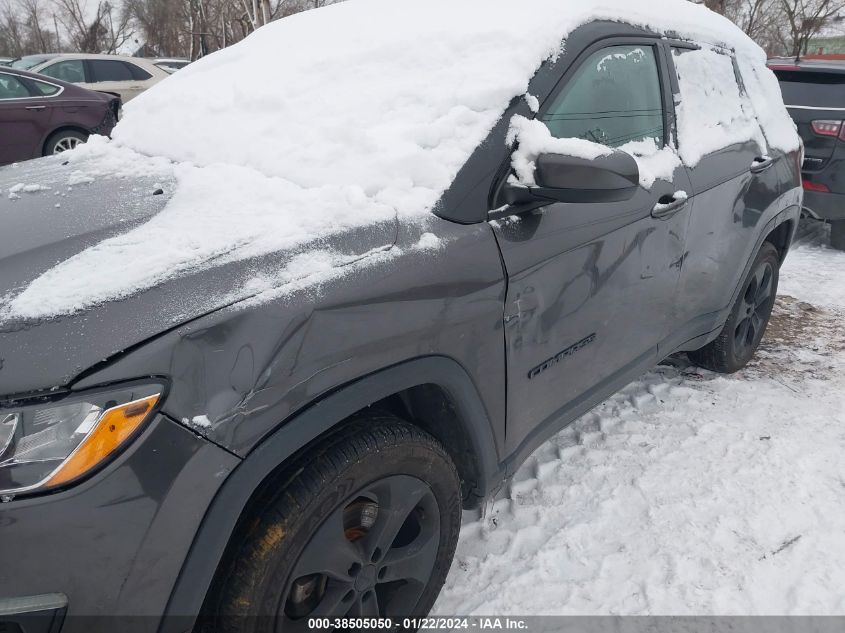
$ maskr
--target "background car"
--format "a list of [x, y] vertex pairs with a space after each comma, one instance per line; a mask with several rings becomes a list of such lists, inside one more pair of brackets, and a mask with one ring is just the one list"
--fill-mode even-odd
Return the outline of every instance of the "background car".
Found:
[[770, 60], [769, 65], [779, 79], [785, 103], [805, 144], [805, 156], [802, 169], [805, 211], [813, 218], [831, 222], [831, 243], [834, 248], [845, 251], [845, 142], [845, 61], [775, 60]]
[[8, 66], [13, 62], [13, 58], [4, 57], [0, 57], [0, 66]]
[[116, 122], [120, 103], [119, 98], [40, 76], [36, 74], [10, 68], [1, 68], [0, 73], [0, 165], [57, 153], [71, 149], [86, 141], [90, 134], [108, 135]]
[[156, 58], [151, 60], [156, 65], [171, 74], [183, 68], [192, 62], [189, 60], [182, 58]]
[[46, 58], [29, 67], [28, 70], [83, 87], [120, 96], [124, 103], [132, 99], [168, 76], [169, 73], [150, 61], [140, 58], [109, 55], [79, 54], [63, 54], [59, 55], [41, 56]]

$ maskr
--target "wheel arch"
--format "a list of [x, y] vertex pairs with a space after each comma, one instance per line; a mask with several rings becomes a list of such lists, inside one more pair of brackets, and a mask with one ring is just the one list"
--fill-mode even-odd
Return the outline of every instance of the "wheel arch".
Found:
[[63, 124], [52, 130], [45, 136], [41, 146], [41, 155], [46, 157], [47, 146], [51, 139], [56, 135], [62, 132], [69, 131], [73, 131], [88, 136], [91, 132], [80, 126], [71, 124]]
[[798, 224], [797, 220], [789, 218], [771, 227], [767, 227], [768, 231], [763, 242], [769, 242], [776, 248], [780, 256], [781, 263], [783, 263], [788, 253], [796, 232]]
[[161, 633], [176, 633], [185, 630], [185, 618], [193, 618], [199, 613], [232, 537], [237, 534], [238, 523], [248, 510], [250, 501], [267, 488], [291, 461], [357, 413], [370, 407], [384, 408], [403, 417], [436, 437], [447, 449], [461, 475], [465, 507], [477, 507], [503, 477], [491, 423], [483, 402], [471, 378], [460, 364], [448, 357], [432, 356], [411, 360], [364, 377], [336, 390], [288, 420], [250, 452], [226, 480], [210, 505], [197, 532], [171, 595], [160, 629]]

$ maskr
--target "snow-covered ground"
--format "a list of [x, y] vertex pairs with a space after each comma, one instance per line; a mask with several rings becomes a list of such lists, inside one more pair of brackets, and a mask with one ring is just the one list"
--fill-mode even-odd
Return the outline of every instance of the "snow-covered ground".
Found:
[[492, 615], [612, 614], [616, 615], [845, 614], [845, 286], [845, 255], [823, 246], [818, 229], [790, 254], [782, 274], [780, 296], [770, 330], [754, 364], [735, 376], [718, 376], [675, 359], [635, 382], [540, 448], [520, 470], [507, 491], [488, 507], [482, 520], [464, 525], [454, 565], [434, 613]]

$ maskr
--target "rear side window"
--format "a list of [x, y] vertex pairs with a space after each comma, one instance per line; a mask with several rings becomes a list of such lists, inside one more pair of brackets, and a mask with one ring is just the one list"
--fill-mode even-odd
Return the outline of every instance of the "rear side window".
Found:
[[81, 60], [64, 60], [52, 64], [39, 71], [43, 75], [71, 83], [85, 83], [86, 79], [85, 76], [84, 65]]
[[32, 84], [36, 89], [40, 96], [51, 96], [56, 94], [61, 90], [58, 86], [44, 82], [36, 80], [30, 80]]
[[774, 70], [780, 83], [785, 104], [824, 108], [841, 108], [845, 102], [845, 74], [805, 71], [794, 71]]
[[134, 78], [130, 69], [129, 65], [117, 60], [103, 60], [93, 59], [89, 61], [93, 82], [113, 82], [132, 81]]
[[131, 74], [133, 79], [137, 81], [144, 81], [152, 78], [152, 75], [143, 69], [139, 67], [134, 64], [127, 62], [123, 62], [128, 68]]
[[17, 77], [10, 75], [0, 73], [0, 100], [30, 98], [29, 92], [25, 86]]
[[679, 151], [684, 162], [693, 168], [703, 157], [739, 143], [755, 140], [761, 145], [765, 145], [762, 132], [750, 102], [743, 89], [733, 59], [729, 54], [710, 49], [677, 49], [673, 50], [673, 60], [677, 75], [680, 93], [676, 110]]
[[539, 117], [556, 138], [578, 138], [617, 148], [629, 142], [653, 139], [659, 148], [664, 146], [664, 126], [661, 87], [654, 50], [651, 46], [612, 46], [594, 53], [582, 64], [563, 90], [553, 101], [547, 112]]

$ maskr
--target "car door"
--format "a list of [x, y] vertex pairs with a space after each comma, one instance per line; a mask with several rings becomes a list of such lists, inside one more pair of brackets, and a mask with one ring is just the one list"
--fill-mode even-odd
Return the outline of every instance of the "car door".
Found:
[[673, 345], [723, 327], [724, 311], [730, 308], [735, 293], [744, 276], [745, 267], [753, 257], [756, 240], [763, 224], [773, 217], [784, 181], [780, 163], [788, 159], [783, 153], [769, 151], [731, 52], [713, 48], [676, 44], [671, 47], [673, 90], [679, 105], [677, 114], [679, 150], [688, 165], [694, 198], [687, 233], [687, 249], [680, 281], [678, 303], [679, 315]]
[[43, 97], [34, 96], [24, 81], [15, 74], [0, 72], [0, 165], [41, 156], [41, 141], [50, 121], [51, 109]]
[[[684, 251], [684, 231], [689, 217], [683, 195], [674, 195], [689, 189], [687, 174], [679, 162], [661, 178], [638, 188], [631, 199], [619, 202], [585, 203], [550, 203], [540, 209], [492, 222], [509, 279], [504, 320], [508, 374], [507, 451], [516, 450], [544, 428], [585, 409], [655, 362], [658, 343], [667, 333]], [[651, 143], [654, 149], [671, 144], [671, 93], [662, 85], [668, 69], [664, 52], [657, 41], [646, 38], [611, 39], [594, 45], [581, 54], [535, 116], [558, 138], [586, 139], [617, 147], [633, 142]]]
[[87, 61], [91, 83], [88, 87], [98, 91], [118, 94], [124, 103], [135, 97], [146, 89], [144, 74], [148, 80], [152, 76], [136, 66], [122, 60], [91, 59]]

